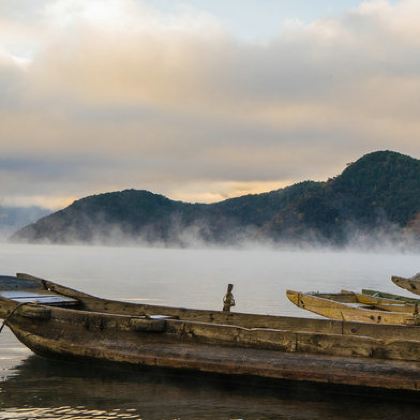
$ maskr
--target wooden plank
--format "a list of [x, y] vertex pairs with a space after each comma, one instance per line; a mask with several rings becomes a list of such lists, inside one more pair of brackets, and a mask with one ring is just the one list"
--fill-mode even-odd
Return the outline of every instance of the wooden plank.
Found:
[[415, 316], [419, 314], [418, 307], [418, 305], [411, 304], [405, 303], [407, 304], [394, 304], [382, 303], [378, 303], [373, 306], [377, 309], [378, 309], [391, 312], [400, 312], [410, 314]]
[[91, 295], [81, 292], [77, 290], [60, 285], [42, 278], [36, 277], [32, 275], [25, 273], [16, 273], [16, 277], [19, 281], [23, 281], [37, 283], [41, 284], [44, 289], [57, 293], [61, 295], [72, 297], [76, 299], [80, 297], [92, 297]]
[[0, 297], [3, 298], [12, 300], [19, 303], [28, 302], [38, 303], [48, 305], [76, 305], [79, 303], [76, 299], [60, 295], [46, 291], [39, 292], [23, 290], [7, 290], [3, 291], [0, 291]]
[[0, 275], [0, 290], [4, 290], [35, 289], [44, 289], [42, 282], [38, 279], [28, 280], [30, 279], [19, 279], [16, 277]]
[[306, 294], [311, 295], [313, 295], [318, 297], [336, 302], [344, 303], [357, 304], [358, 300], [356, 294], [350, 291], [343, 290], [341, 293], [330, 293], [310, 292]]

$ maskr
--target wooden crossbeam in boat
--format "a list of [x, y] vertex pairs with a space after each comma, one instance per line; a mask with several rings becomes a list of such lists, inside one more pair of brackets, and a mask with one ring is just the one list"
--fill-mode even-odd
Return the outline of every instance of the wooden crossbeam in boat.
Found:
[[12, 300], [19, 303], [35, 303], [47, 305], [64, 306], [71, 306], [76, 305], [80, 302], [75, 299], [46, 291], [41, 293], [33, 291], [19, 290], [0, 290], [0, 297]]

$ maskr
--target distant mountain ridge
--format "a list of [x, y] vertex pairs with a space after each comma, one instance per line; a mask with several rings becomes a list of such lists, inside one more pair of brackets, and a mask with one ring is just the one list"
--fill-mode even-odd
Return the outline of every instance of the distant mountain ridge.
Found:
[[28, 207], [6, 206], [0, 206], [0, 239], [6, 238], [18, 229], [28, 224], [37, 220], [41, 217], [45, 216], [52, 212], [47, 209], [35, 206]]
[[367, 235], [380, 231], [392, 232], [400, 238], [420, 239], [420, 160], [393, 151], [378, 151], [366, 155], [348, 166], [340, 175], [325, 182], [305, 181], [276, 191], [233, 198], [212, 204], [193, 204], [173, 200], [158, 194], [140, 190], [127, 190], [90, 196], [76, 201], [68, 207], [25, 227], [14, 234], [11, 240], [32, 242], [47, 241], [57, 243], [98, 241], [108, 243], [117, 243], [125, 239], [167, 244], [186, 245], [194, 239], [210, 243], [234, 244], [244, 240], [251, 240], [280, 242], [285, 241], [296, 243], [315, 242], [338, 245], [347, 243], [356, 231]]

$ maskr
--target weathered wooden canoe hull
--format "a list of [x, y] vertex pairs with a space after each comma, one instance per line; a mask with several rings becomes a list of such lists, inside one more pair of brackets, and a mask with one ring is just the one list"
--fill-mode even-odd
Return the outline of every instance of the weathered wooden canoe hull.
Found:
[[[418, 390], [420, 386], [420, 328], [412, 326], [379, 325], [351, 322], [317, 319], [218, 312], [129, 303], [101, 299], [43, 280], [40, 284], [47, 290], [78, 300], [78, 307], [63, 307], [25, 304], [17, 308], [16, 303], [6, 299], [0, 299], [0, 316], [9, 318], [7, 323], [20, 341], [38, 354], [50, 357], [80, 359], [124, 363], [141, 366], [151, 366], [235, 375], [249, 375], [262, 377], [405, 390]], [[155, 317], [164, 314], [167, 318]]]
[[164, 345], [189, 344], [193, 345], [208, 344], [296, 353], [307, 353], [346, 357], [356, 356], [369, 358], [373, 357], [386, 359], [418, 361], [420, 357], [420, 342], [415, 339], [420, 333], [418, 327], [410, 334], [388, 336], [381, 334], [364, 335], [366, 330], [359, 329], [359, 324], [345, 325], [348, 323], [342, 323], [340, 331], [331, 332], [327, 327], [325, 333], [314, 330], [304, 331], [304, 327], [294, 330], [286, 326], [281, 329], [259, 328], [246, 328], [234, 325], [209, 324], [201, 322], [170, 319], [164, 321], [164, 328], [153, 328], [155, 322], [143, 324], [144, 319], [133, 317], [54, 308], [48, 318], [29, 318], [26, 313], [20, 316], [20, 311], [8, 325], [20, 337], [23, 331], [34, 339], [39, 336], [52, 339], [52, 349], [60, 352], [64, 349], [71, 350], [73, 346], [82, 342], [84, 346], [101, 344], [102, 353], [116, 345], [136, 348], [146, 342], [159, 346]]
[[[284, 326], [289, 325], [289, 329], [278, 330], [263, 328], [250, 329], [233, 325], [223, 325], [173, 319], [165, 320], [165, 328], [152, 331], [141, 328], [133, 322], [134, 317], [58, 308], [51, 308], [50, 318], [32, 318], [18, 312], [9, 325], [19, 340], [38, 354], [51, 357], [84, 358], [101, 361], [120, 362], [144, 366], [157, 366], [163, 368], [185, 369], [233, 375], [251, 375], [272, 378], [377, 387], [385, 380], [388, 389], [418, 390], [420, 378], [419, 356], [420, 352], [420, 342], [413, 340], [419, 333], [419, 328], [407, 326], [405, 330], [389, 326], [375, 337], [364, 336], [372, 325], [308, 319], [309, 327], [304, 319], [279, 317]], [[388, 341], [383, 338], [393, 330], [397, 332]], [[326, 331], [314, 333], [310, 324]], [[290, 329], [290, 325], [300, 325], [297, 331]]]
[[[297, 340], [302, 347], [296, 350], [301, 352], [278, 351], [255, 347], [231, 346], [216, 344], [208, 344], [187, 339], [182, 341], [154, 336], [149, 333], [140, 333], [134, 337], [131, 333], [123, 332], [117, 335], [105, 333], [99, 329], [90, 333], [84, 340], [77, 339], [71, 334], [57, 334], [59, 329], [53, 329], [53, 334], [38, 334], [15, 326], [11, 327], [18, 339], [38, 354], [43, 356], [72, 359], [87, 359], [99, 361], [116, 362], [144, 366], [197, 371], [233, 375], [248, 375], [269, 378], [381, 388], [416, 391], [420, 389], [420, 368], [417, 362], [393, 360], [383, 360], [366, 357], [344, 357], [307, 353], [312, 348], [318, 348], [319, 344], [310, 343], [307, 347], [302, 340]], [[377, 356], [385, 356], [379, 352]]]

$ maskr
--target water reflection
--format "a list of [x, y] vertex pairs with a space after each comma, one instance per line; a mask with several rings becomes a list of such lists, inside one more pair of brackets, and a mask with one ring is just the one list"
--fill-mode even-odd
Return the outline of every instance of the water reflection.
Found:
[[420, 412], [414, 402], [385, 400], [381, 396], [341, 395], [328, 388], [294, 383], [274, 383], [258, 381], [239, 381], [216, 376], [186, 374], [156, 370], [145, 370], [114, 366], [108, 367], [85, 364], [58, 362], [31, 356], [14, 368], [14, 374], [1, 383], [0, 404], [0, 419], [55, 419], [59, 420], [94, 419], [158, 419], [162, 420], [183, 419], [308, 419], [321, 418], [325, 419], [348, 418], [371, 419], [398, 418], [418, 418]]

